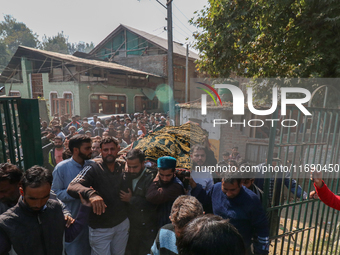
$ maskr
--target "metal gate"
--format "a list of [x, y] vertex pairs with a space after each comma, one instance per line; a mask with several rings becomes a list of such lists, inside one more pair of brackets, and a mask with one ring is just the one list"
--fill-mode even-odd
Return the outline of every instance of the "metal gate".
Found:
[[[297, 108], [289, 108], [285, 117], [275, 121], [270, 133], [270, 139], [268, 149], [268, 164], [272, 165], [274, 153], [277, 153], [282, 165], [280, 171], [270, 176], [268, 172], [264, 187], [264, 206], [272, 188], [271, 206], [266, 210], [270, 213], [270, 237], [271, 241], [270, 254], [338, 254], [340, 226], [338, 222], [340, 212], [327, 206], [318, 199], [304, 199], [303, 195], [298, 197], [299, 186], [292, 189], [295, 180], [307, 194], [314, 190], [313, 182], [309, 179], [312, 167], [323, 172], [325, 182], [332, 192], [338, 195], [340, 166], [339, 153], [340, 142], [339, 127], [339, 118], [340, 110], [306, 107], [313, 115], [306, 118]], [[272, 119], [278, 119], [278, 110], [273, 114]], [[287, 121], [292, 118], [297, 121]], [[283, 122], [284, 126], [279, 123]]]
[[19, 97], [0, 97], [0, 162], [9, 162], [16, 165], [22, 169], [27, 169], [34, 165], [42, 165], [43, 163], [42, 148], [40, 130], [39, 111], [38, 99], [23, 99]]

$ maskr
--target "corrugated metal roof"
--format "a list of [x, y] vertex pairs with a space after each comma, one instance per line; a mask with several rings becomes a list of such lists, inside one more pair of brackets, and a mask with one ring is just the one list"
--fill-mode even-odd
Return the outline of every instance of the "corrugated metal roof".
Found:
[[79, 64], [83, 64], [87, 65], [100, 67], [104, 68], [117, 70], [133, 74], [139, 74], [152, 76], [156, 77], [160, 77], [160, 76], [135, 69], [129, 67], [114, 63], [102, 61], [87, 59], [76, 57], [72, 55], [65, 54], [48, 51], [37, 49], [32, 48], [24, 46], [19, 46], [19, 48], [22, 48], [30, 51], [39, 53], [48, 57], [60, 59], [59, 60], [69, 61], [70, 63]]
[[[108, 41], [119, 31], [123, 28], [125, 28], [130, 31], [144, 38], [150, 42], [162, 48], [167, 51], [168, 47], [168, 43], [167, 39], [162, 38], [158, 36], [154, 35], [148, 33], [128, 26], [122, 24], [118, 27], [112, 32], [102, 41], [89, 53], [92, 54], [98, 51], [101, 46], [105, 45], [107, 41]], [[186, 48], [181, 45], [178, 43], [174, 42], [173, 45], [173, 53], [176, 54], [186, 57]], [[195, 52], [189, 50], [189, 58], [195, 59], [199, 59], [199, 58], [198, 54], [194, 53]]]
[[48, 51], [36, 49], [24, 46], [19, 46], [17, 50], [6, 67], [2, 72], [0, 76], [0, 83], [4, 83], [13, 75], [15, 70], [20, 66], [21, 57], [25, 56], [29, 59], [36, 60], [31, 54], [40, 54], [42, 56], [58, 60], [59, 61], [65, 61], [66, 64], [72, 64], [85, 65], [93, 67], [98, 67], [122, 72], [123, 73], [128, 74], [143, 75], [147, 76], [147, 75], [160, 78], [164, 78], [163, 77], [150, 73], [142, 71], [125, 66], [115, 63], [107, 62], [98, 60], [86, 59], [70, 55]]

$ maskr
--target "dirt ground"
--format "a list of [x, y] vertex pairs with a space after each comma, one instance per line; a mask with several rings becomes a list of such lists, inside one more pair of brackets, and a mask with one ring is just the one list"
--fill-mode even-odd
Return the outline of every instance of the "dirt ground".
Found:
[[[304, 254], [308, 255], [321, 254], [338, 254], [340, 251], [336, 250], [339, 245], [339, 228], [336, 219], [339, 212], [328, 207], [324, 207], [323, 203], [315, 202], [309, 202], [301, 205], [295, 205], [288, 208], [288, 212], [286, 208], [283, 208], [280, 214], [280, 222], [278, 235], [286, 235], [271, 241], [270, 252], [269, 254]], [[333, 224], [332, 221], [332, 216], [333, 218]], [[339, 216], [338, 221], [340, 220]]]

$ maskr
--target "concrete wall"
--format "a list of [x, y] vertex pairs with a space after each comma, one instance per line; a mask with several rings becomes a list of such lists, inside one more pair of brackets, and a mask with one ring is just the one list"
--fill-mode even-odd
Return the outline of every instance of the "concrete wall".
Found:
[[19, 91], [21, 95], [21, 97], [26, 98], [31, 98], [30, 83], [29, 78], [31, 72], [32, 74], [32, 64], [30, 60], [29, 62], [26, 58], [22, 57], [21, 59], [22, 75], [23, 82], [21, 83], [8, 83], [4, 84], [6, 92], [6, 96], [8, 94], [10, 89], [15, 92]]

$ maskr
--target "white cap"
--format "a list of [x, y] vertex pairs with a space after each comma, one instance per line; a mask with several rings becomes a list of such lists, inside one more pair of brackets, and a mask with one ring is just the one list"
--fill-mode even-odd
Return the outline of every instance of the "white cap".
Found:
[[97, 121], [96, 124], [101, 124], [101, 122], [99, 121]]
[[142, 130], [138, 130], [138, 134], [137, 132], [138, 136], [139, 136], [143, 134], [143, 131]]

